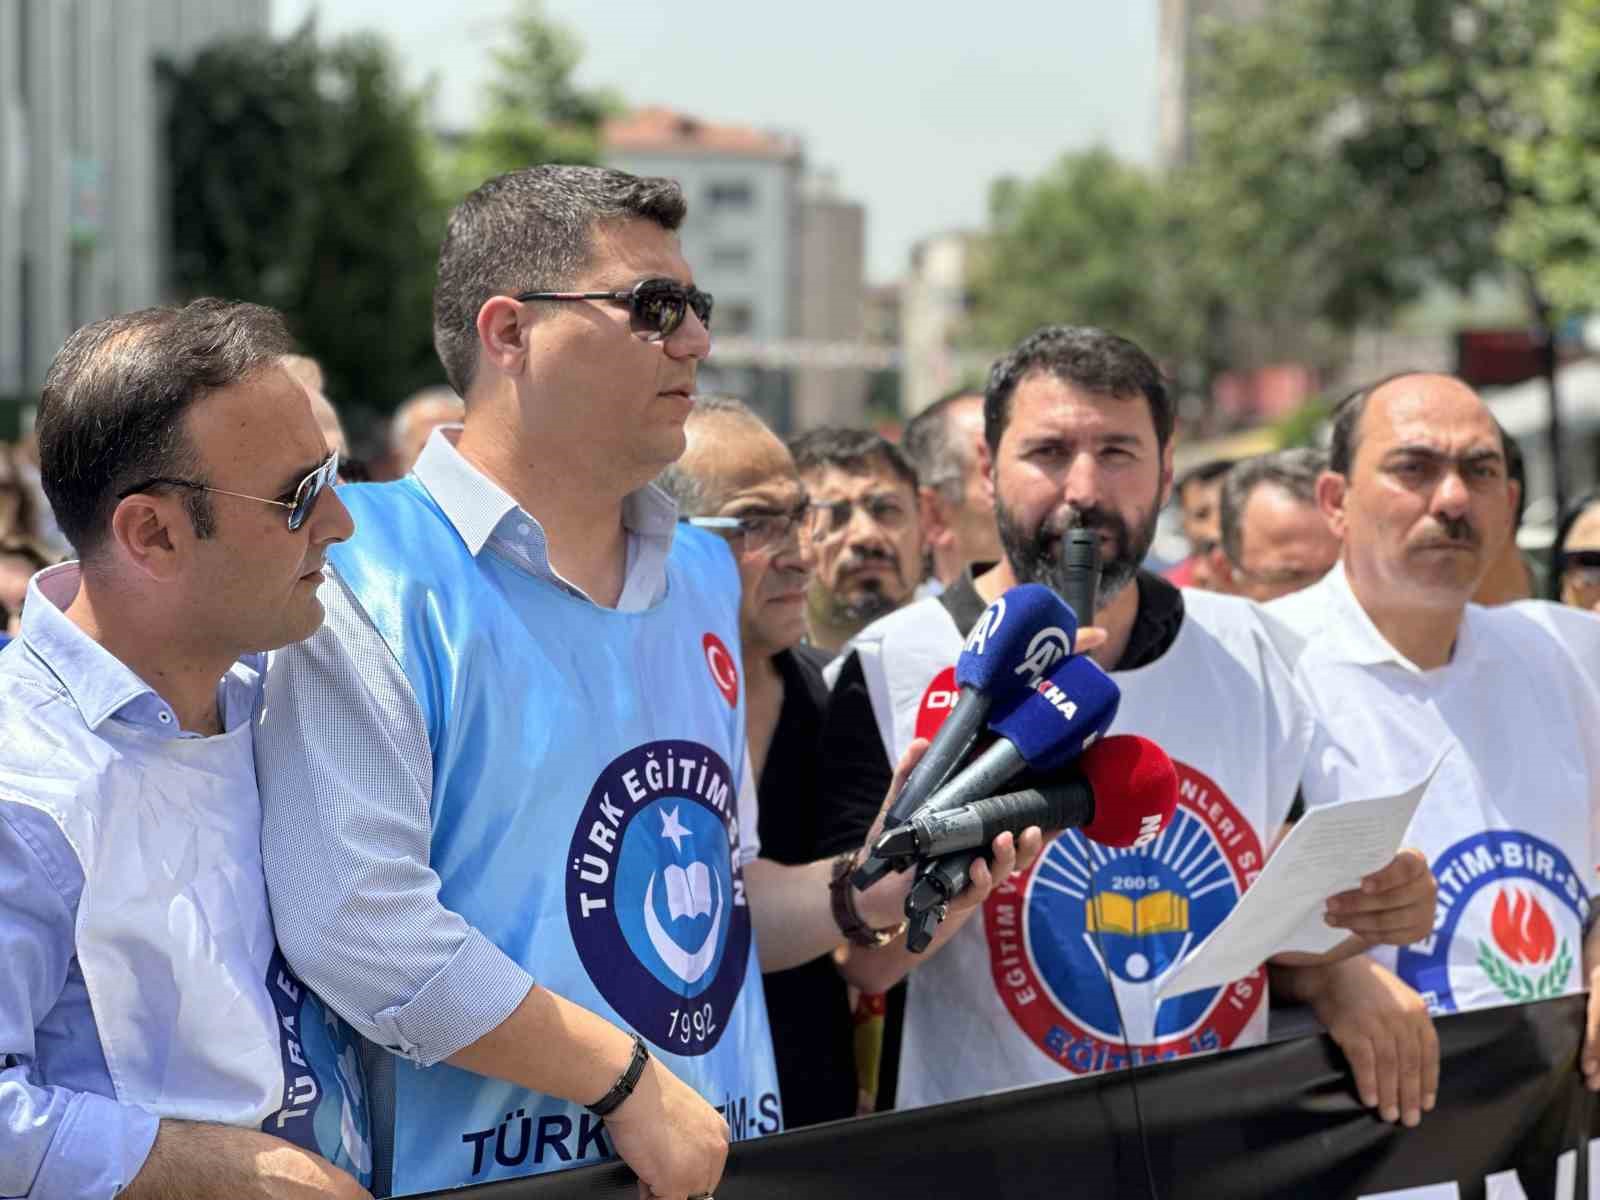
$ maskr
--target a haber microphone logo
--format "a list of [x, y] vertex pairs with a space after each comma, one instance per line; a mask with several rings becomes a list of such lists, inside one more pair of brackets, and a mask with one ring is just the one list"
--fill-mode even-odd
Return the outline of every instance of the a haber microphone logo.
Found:
[[980, 656], [984, 653], [988, 639], [998, 630], [1004, 619], [1006, 606], [1004, 598], [1000, 597], [987, 609], [982, 613], [967, 639], [964, 647], [966, 651]]
[[713, 633], [708, 632], [703, 636], [702, 643], [708, 668], [716, 685], [731, 707], [736, 705], [738, 696], [738, 675], [734, 660], [723, 642]]
[[1018, 676], [1028, 676], [1033, 683], [1041, 680], [1046, 673], [1060, 661], [1071, 653], [1071, 645], [1064, 630], [1059, 627], [1050, 627], [1038, 632], [1030, 641], [1022, 663], [1014, 670]]

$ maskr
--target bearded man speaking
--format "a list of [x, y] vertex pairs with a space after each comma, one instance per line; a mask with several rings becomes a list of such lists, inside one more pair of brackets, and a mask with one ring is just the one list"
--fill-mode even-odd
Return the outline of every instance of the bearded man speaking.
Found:
[[[900, 1106], [943, 1102], [1004, 1087], [1057, 1081], [1123, 1065], [1248, 1045], [1266, 1036], [1268, 964], [1223, 987], [1163, 999], [1157, 986], [1230, 912], [1288, 819], [1322, 738], [1279, 647], [1289, 639], [1254, 603], [1206, 592], [1184, 592], [1139, 568], [1172, 481], [1173, 400], [1152, 358], [1128, 340], [1094, 328], [1046, 327], [993, 366], [985, 395], [985, 429], [1004, 560], [975, 577], [970, 571], [938, 597], [901, 609], [861, 632], [841, 666], [821, 750], [823, 803], [838, 806], [820, 821], [842, 847], [858, 844], [877, 812], [890, 765], [938, 707], [964, 639], [988, 603], [1015, 584], [1037, 581], [1061, 590], [1063, 534], [1077, 526], [1099, 533], [1104, 570], [1095, 624], [1107, 638], [1092, 654], [1122, 691], [1115, 732], [1148, 736], [1170, 754], [1180, 779], [1179, 811], [1160, 838], [1130, 853], [1104, 856], [1074, 830], [1064, 831], [1029, 869], [998, 890], [908, 983], [897, 1094]], [[1419, 853], [1404, 851], [1357, 890], [1328, 898], [1326, 920], [1353, 935], [1314, 965], [1272, 966], [1272, 984], [1309, 1001], [1353, 1062], [1361, 1098], [1391, 1120], [1418, 1121], [1437, 1087], [1437, 1042], [1417, 995], [1358, 951], [1376, 943], [1404, 944], [1430, 928], [1436, 888]]]

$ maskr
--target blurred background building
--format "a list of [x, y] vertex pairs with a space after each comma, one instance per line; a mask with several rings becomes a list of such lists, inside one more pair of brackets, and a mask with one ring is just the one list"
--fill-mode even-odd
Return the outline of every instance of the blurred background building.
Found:
[[155, 65], [162, 56], [180, 60], [219, 35], [267, 31], [270, 0], [0, 0], [0, 438], [15, 424], [19, 399], [37, 390], [50, 360], [72, 329], [92, 319], [161, 301], [165, 282], [161, 125], [163, 116]]
[[608, 121], [602, 129], [601, 153], [606, 164], [638, 174], [669, 176], [681, 182], [690, 206], [680, 237], [686, 258], [693, 264], [698, 284], [715, 295], [715, 354], [700, 374], [704, 390], [736, 393], [757, 408], [780, 432], [825, 423], [859, 424], [865, 417], [867, 373], [849, 349], [863, 339], [865, 312], [865, 216], [862, 206], [838, 195], [834, 178], [826, 172], [807, 176], [802, 142], [790, 134], [721, 123], [653, 106]]

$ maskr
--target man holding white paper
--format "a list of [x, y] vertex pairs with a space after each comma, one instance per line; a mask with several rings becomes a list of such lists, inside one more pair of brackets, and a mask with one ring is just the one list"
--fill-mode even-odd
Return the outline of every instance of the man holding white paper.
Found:
[[[1468, 601], [1509, 534], [1517, 487], [1508, 479], [1500, 432], [1485, 405], [1465, 383], [1447, 376], [1412, 373], [1384, 380], [1349, 396], [1335, 412], [1329, 471], [1318, 480], [1318, 503], [1343, 547], [1340, 563], [1317, 585], [1268, 607], [1304, 640], [1295, 675], [1341, 751], [1322, 754], [1306, 784], [1306, 801], [1314, 807], [1378, 785], [1395, 791], [1420, 783], [1438, 761], [1406, 837], [1428, 856], [1440, 886], [1433, 930], [1413, 944], [1371, 951], [1437, 1013], [1551, 997], [1585, 989], [1600, 958], [1600, 940], [1591, 934], [1591, 883], [1600, 854], [1600, 694], [1529, 601], [1488, 610]], [[1583, 1069], [1591, 1087], [1600, 1089], [1596, 1007], [1592, 999]]]

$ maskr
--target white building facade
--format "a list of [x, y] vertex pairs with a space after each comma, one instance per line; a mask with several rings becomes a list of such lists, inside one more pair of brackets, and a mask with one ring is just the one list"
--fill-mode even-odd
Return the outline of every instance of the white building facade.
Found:
[[165, 300], [167, 254], [163, 192], [163, 120], [155, 63], [164, 57], [182, 60], [216, 37], [267, 32], [270, 0], [0, 0], [0, 401], [36, 394], [49, 363], [69, 332], [85, 322]]

